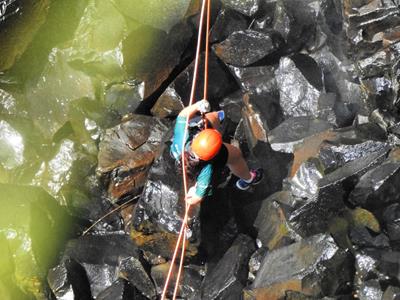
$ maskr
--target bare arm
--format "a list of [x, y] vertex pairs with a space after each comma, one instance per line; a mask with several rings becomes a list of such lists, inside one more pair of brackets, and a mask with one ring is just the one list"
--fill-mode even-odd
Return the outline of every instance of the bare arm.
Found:
[[187, 118], [190, 119], [198, 112], [201, 112], [202, 110], [202, 106], [204, 106], [204, 101], [206, 101], [209, 107], [208, 101], [206, 100], [202, 100], [193, 104], [182, 109], [182, 110], [179, 114], [179, 116], [185, 117], [189, 117]]

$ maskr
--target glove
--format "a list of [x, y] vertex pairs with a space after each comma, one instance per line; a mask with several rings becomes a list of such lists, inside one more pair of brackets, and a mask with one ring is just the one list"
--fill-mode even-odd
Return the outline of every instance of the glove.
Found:
[[210, 111], [210, 106], [209, 102], [205, 99], [198, 101], [198, 109], [200, 113], [206, 113]]

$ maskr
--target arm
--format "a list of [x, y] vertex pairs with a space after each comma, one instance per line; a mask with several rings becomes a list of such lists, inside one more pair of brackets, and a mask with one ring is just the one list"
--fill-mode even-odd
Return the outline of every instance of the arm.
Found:
[[190, 204], [193, 205], [200, 203], [207, 194], [210, 186], [213, 171], [213, 167], [212, 164], [207, 164], [201, 171], [199, 175], [197, 176], [196, 183], [195, 187], [192, 187], [185, 200]]
[[198, 112], [205, 113], [209, 111], [210, 110], [210, 106], [207, 100], [204, 99], [182, 109], [178, 116], [186, 117], [190, 119]]

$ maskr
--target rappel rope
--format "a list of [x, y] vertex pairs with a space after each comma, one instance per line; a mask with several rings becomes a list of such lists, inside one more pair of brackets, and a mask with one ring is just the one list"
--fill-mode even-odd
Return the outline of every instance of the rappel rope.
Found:
[[[203, 31], [204, 16], [207, 8], [207, 18], [205, 48], [205, 59], [204, 66], [205, 64], [204, 77], [204, 99], [207, 99], [208, 73], [209, 38], [210, 18], [210, 0], [203, 0], [201, 10], [198, 35], [194, 69], [193, 74], [193, 78], [190, 97], [189, 106], [193, 104], [197, 81], [201, 42]], [[190, 206], [185, 200], [185, 213], [180, 230], [167, 276], [162, 293], [161, 300], [165, 299], [175, 262], [180, 245], [181, 243], [181, 256], [174, 289], [173, 298], [175, 300], [177, 295], [181, 273], [182, 273], [186, 241], [188, 215]], [[188, 191], [187, 186], [186, 166], [184, 156], [185, 146], [184, 142], [188, 133], [189, 123], [189, 118], [186, 118], [181, 154], [182, 173], [185, 199], [186, 199]]]

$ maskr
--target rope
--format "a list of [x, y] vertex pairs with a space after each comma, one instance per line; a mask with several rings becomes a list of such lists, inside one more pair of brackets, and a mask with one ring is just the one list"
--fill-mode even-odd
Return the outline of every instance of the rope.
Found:
[[[161, 297], [161, 300], [165, 299], [166, 294], [169, 284], [171, 277], [172, 272], [180, 244], [182, 239], [182, 246], [180, 263], [177, 276], [174, 290], [173, 299], [176, 299], [179, 283], [180, 278], [183, 266], [183, 262], [185, 249], [185, 245], [188, 214], [189, 214], [190, 205], [185, 200], [185, 214], [182, 223], [177, 242], [175, 248]], [[199, 61], [201, 45], [201, 41], [203, 30], [204, 17], [206, 6], [208, 6], [207, 14], [209, 11], [209, 0], [203, 0], [200, 17], [199, 28], [196, 52], [195, 60], [195, 64], [193, 74], [193, 78], [190, 96], [189, 106], [193, 104], [196, 87], [198, 72]], [[187, 180], [185, 158], [184, 160], [185, 143], [182, 143], [181, 155], [183, 183], [184, 189], [184, 195], [186, 200], [187, 194]], [[184, 132], [183, 137], [183, 141], [185, 141], [188, 133], [189, 121], [189, 117], [186, 120]], [[208, 63], [208, 39], [206, 38], [207, 45], [206, 48], [206, 58], [205, 65], [209, 64]], [[208, 23], [206, 37], [208, 37], [209, 24]], [[207, 18], [207, 19], [209, 23], [209, 18]], [[206, 79], [205, 84], [206, 86]]]

